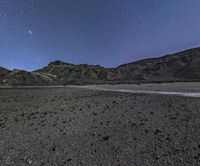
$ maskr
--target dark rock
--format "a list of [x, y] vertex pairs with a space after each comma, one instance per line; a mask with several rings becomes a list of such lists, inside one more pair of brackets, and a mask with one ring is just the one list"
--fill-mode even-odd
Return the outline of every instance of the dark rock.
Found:
[[103, 139], [103, 141], [108, 141], [109, 140], [109, 136], [104, 136]]

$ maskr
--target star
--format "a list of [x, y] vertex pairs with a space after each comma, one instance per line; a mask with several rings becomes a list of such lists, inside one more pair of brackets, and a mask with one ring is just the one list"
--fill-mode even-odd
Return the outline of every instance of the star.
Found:
[[32, 35], [32, 31], [30, 30], [28, 30], [28, 34], [31, 35]]

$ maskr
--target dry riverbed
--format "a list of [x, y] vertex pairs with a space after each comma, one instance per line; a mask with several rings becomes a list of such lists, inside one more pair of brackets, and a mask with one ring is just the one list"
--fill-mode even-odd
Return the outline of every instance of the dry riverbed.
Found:
[[200, 165], [200, 98], [153, 94], [140, 94], [90, 90], [86, 89], [62, 87], [56, 88], [20, 88], [0, 89], [0, 165], [37, 165], [60, 165], [78, 165], [91, 166], [96, 165], [100, 166], [111, 165], [115, 166], [146, 165], [154, 166], [159, 165]]

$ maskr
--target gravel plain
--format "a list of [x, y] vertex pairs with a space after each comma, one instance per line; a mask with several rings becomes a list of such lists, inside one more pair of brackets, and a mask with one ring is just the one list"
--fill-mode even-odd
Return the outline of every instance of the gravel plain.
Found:
[[[77, 88], [62, 87], [40, 88], [4, 88], [0, 89], [0, 166], [24, 166], [28, 165], [43, 166], [56, 165], [60, 166], [69, 165], [75, 166], [79, 165], [88, 166], [158, 166], [173, 165], [181, 166], [200, 165], [200, 98], [196, 98], [170, 95], [148, 94], [138, 94], [119, 92], [100, 91]], [[195, 88], [193, 84], [191, 87]]]

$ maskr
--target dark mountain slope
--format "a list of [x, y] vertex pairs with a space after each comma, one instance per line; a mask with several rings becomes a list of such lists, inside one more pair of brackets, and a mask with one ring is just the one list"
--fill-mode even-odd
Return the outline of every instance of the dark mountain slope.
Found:
[[142, 60], [135, 62], [122, 65], [116, 68], [117, 71], [120, 72], [121, 76], [121, 80], [132, 80], [149, 81], [147, 82], [156, 81], [189, 81], [200, 80], [200, 48], [195, 48], [178, 53], [170, 55], [167, 55], [159, 58], [155, 58]]
[[5, 68], [1, 67], [0, 68], [0, 84], [3, 84], [5, 78], [11, 71]]
[[49, 85], [49, 80], [45, 79], [45, 76], [31, 72], [29, 72], [22, 70], [18, 70], [14, 69], [16, 70], [11, 71], [4, 75], [3, 79], [1, 79], [2, 84], [7, 85]]
[[0, 77], [2, 77], [9, 73], [11, 71], [5, 68], [1, 67], [0, 67]]

